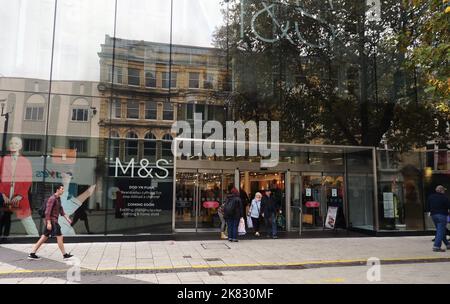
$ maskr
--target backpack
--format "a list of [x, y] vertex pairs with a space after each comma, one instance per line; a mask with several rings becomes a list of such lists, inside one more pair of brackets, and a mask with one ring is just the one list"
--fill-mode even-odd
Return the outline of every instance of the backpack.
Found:
[[225, 203], [224, 206], [224, 217], [229, 218], [233, 217], [235, 213], [234, 211], [235, 207], [234, 200], [235, 202], [234, 198], [228, 198]]
[[45, 218], [46, 209], [48, 201], [48, 198], [46, 201], [45, 199], [41, 206], [38, 210], [38, 213], [41, 218]]

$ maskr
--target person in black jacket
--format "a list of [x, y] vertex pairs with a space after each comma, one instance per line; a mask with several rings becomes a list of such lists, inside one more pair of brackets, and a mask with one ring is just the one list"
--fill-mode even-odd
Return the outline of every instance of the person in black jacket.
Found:
[[263, 199], [262, 197], [261, 206], [262, 216], [264, 217], [266, 226], [266, 233], [267, 237], [271, 237], [275, 239], [278, 238], [277, 235], [277, 227], [276, 220], [277, 206], [276, 202], [272, 196], [271, 194], [271, 190], [269, 189], [267, 190], [266, 190]]
[[441, 249], [442, 241], [446, 245], [447, 249], [450, 249], [449, 241], [446, 238], [445, 233], [446, 235], [447, 218], [449, 214], [450, 208], [450, 201], [445, 195], [446, 188], [441, 185], [436, 187], [436, 192], [430, 195], [427, 202], [430, 214], [436, 227], [436, 233], [433, 251], [438, 252], [442, 252], [446, 250]]
[[[237, 235], [238, 237], [238, 228], [240, 220], [243, 216], [243, 208], [242, 203], [239, 192], [236, 188], [232, 188], [226, 199], [226, 203], [224, 217], [227, 223], [228, 231], [228, 240], [231, 242], [238, 242]], [[227, 213], [227, 204], [232, 206], [230, 213]]]

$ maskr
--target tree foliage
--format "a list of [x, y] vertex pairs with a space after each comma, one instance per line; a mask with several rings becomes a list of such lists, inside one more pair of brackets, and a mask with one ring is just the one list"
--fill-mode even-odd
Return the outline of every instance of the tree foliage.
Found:
[[[226, 26], [218, 29], [215, 35], [215, 44], [228, 52], [233, 72], [233, 103], [239, 118], [246, 120], [280, 120], [283, 141], [298, 142], [320, 141], [324, 143], [378, 146], [384, 138], [392, 147], [402, 150], [424, 145], [428, 139], [448, 138], [448, 88], [444, 88], [445, 79], [448, 75], [448, 14], [435, 14], [442, 6], [437, 5], [438, 0], [394, 0], [374, 1], [375, 6], [367, 5], [366, 1], [332, 0], [282, 0], [278, 1], [248, 0], [228, 0], [228, 10], [224, 11]], [[435, 86], [432, 93], [429, 85]]]

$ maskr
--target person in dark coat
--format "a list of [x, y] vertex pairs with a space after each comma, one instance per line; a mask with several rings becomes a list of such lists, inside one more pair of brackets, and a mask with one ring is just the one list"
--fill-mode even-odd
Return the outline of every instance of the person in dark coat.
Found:
[[277, 209], [277, 205], [275, 199], [272, 197], [270, 188], [266, 190], [263, 199], [262, 197], [261, 206], [262, 215], [264, 218], [266, 227], [266, 231], [267, 237], [271, 237], [275, 239], [278, 238], [277, 235], [277, 226], [276, 219]]
[[433, 251], [438, 252], [442, 252], [446, 250], [441, 249], [442, 242], [446, 245], [447, 249], [450, 249], [450, 244], [446, 237], [446, 233], [447, 219], [449, 215], [450, 209], [450, 201], [445, 195], [446, 188], [441, 185], [436, 187], [436, 192], [430, 195], [427, 201], [428, 206], [430, 214], [436, 227], [436, 233]]
[[243, 216], [243, 209], [239, 191], [235, 188], [232, 188], [226, 199], [226, 205], [230, 204], [233, 206], [231, 214], [227, 214], [226, 209], [227, 209], [225, 206], [225, 212], [224, 217], [227, 223], [228, 231], [228, 240], [231, 242], [238, 242], [237, 235], [238, 237], [238, 228], [240, 220]]

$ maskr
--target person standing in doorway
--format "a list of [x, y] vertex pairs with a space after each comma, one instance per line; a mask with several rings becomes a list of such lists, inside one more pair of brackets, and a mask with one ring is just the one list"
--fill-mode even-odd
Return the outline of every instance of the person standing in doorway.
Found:
[[267, 189], [263, 198], [262, 199], [261, 204], [262, 216], [263, 216], [265, 220], [266, 230], [266, 234], [268, 238], [273, 237], [271, 238], [277, 239], [277, 227], [276, 218], [277, 206], [275, 201], [271, 194], [272, 193], [270, 189]]
[[240, 196], [239, 192], [234, 186], [230, 191], [230, 192], [227, 196], [224, 208], [224, 217], [227, 221], [228, 235], [228, 240], [231, 242], [238, 242], [237, 236], [238, 234], [238, 228], [240, 220], [243, 216], [242, 202]]
[[56, 237], [59, 248], [63, 256], [64, 261], [73, 257], [72, 255], [65, 252], [63, 237], [60, 226], [58, 223], [58, 219], [60, 215], [66, 218], [67, 222], [71, 223], [70, 218], [65, 214], [62, 206], [60, 197], [64, 194], [64, 186], [59, 184], [56, 188], [56, 192], [47, 200], [45, 212], [45, 217], [46, 229], [40, 240], [36, 243], [28, 257], [28, 259], [33, 260], [38, 260], [40, 259], [36, 254], [40, 247], [51, 237]]
[[250, 206], [249, 215], [251, 218], [253, 226], [253, 228], [255, 232], [255, 236], [260, 236], [260, 226], [261, 208], [261, 204], [262, 194], [258, 191], [255, 195], [255, 197], [252, 201]]
[[436, 227], [436, 233], [433, 251], [438, 252], [443, 252], [446, 250], [441, 248], [442, 242], [446, 245], [447, 249], [450, 249], [449, 241], [446, 238], [446, 233], [447, 219], [449, 215], [450, 207], [450, 201], [445, 195], [446, 188], [442, 185], [436, 186], [435, 193], [430, 195], [427, 202], [432, 219]]

